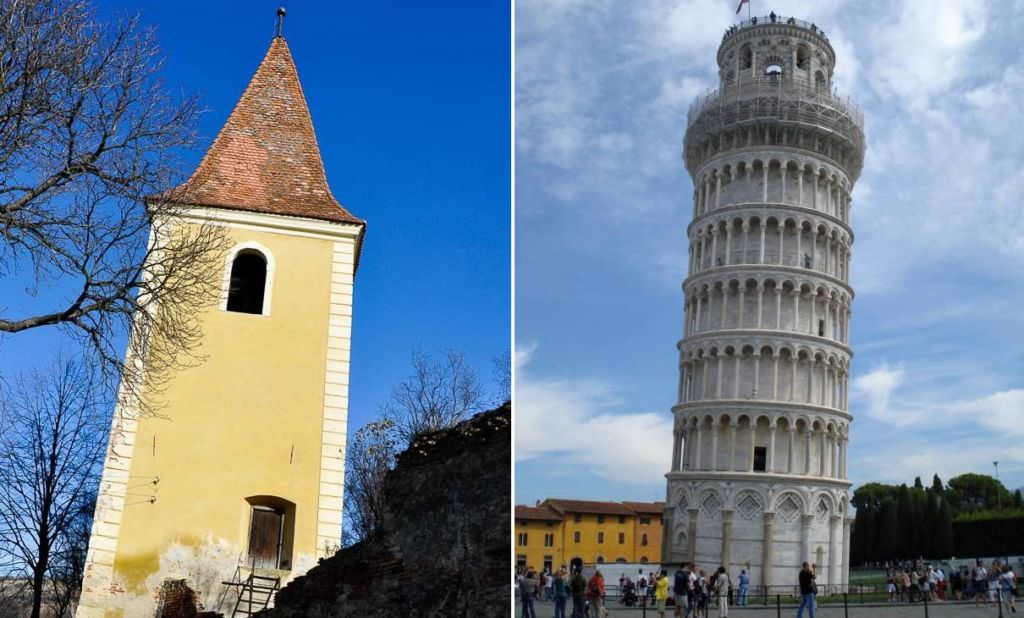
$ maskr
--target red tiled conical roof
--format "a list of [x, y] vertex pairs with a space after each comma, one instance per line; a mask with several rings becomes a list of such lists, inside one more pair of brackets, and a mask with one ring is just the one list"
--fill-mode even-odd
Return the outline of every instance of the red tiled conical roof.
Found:
[[239, 101], [190, 179], [169, 193], [172, 200], [187, 204], [308, 218], [337, 222], [360, 224], [364, 223], [341, 206], [330, 192], [310, 115], [294, 62], [284, 38], [279, 36], [273, 40], [267, 53]]

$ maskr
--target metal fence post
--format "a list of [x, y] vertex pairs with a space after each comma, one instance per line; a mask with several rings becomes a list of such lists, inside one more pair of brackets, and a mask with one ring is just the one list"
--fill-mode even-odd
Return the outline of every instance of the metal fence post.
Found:
[[844, 591], [843, 594], [844, 617], [845, 618], [849, 618], [848, 609], [848, 593]]
[[925, 618], [928, 618], [929, 614], [928, 609], [928, 600], [929, 594], [926, 590], [923, 595], [924, 609], [924, 614]]

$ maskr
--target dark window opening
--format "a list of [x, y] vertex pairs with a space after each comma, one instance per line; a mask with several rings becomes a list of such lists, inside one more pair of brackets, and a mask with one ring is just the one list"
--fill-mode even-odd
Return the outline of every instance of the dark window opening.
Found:
[[766, 67], [765, 74], [770, 77], [782, 76], [783, 71], [782, 65], [777, 64], [771, 64]]
[[621, 544], [625, 544], [625, 535], [623, 532], [619, 532], [618, 535], [618, 542], [621, 546]]
[[598, 532], [597, 535], [597, 543], [599, 544], [603, 544], [604, 542], [604, 533], [602, 532]]
[[549, 555], [544, 556], [543, 567], [545, 571], [549, 573], [553, 572], [553, 557]]
[[517, 567], [521, 569], [525, 569], [527, 561], [527, 557], [524, 555], [517, 555], [516, 560]]
[[597, 522], [600, 523], [604, 523], [605, 519], [605, 515], [601, 514], [597, 515]]
[[641, 545], [644, 546], [648, 545], [648, 537], [646, 533], [643, 533], [641, 539]]
[[753, 56], [751, 48], [746, 46], [740, 50], [740, 69], [748, 69], [752, 67], [753, 60]]
[[518, 545], [523, 546], [527, 545], [528, 543], [528, 534], [526, 533], [519, 533], [518, 536]]
[[642, 556], [640, 560], [640, 562], [644, 564], [648, 563], [648, 557], [646, 556]]
[[227, 306], [227, 311], [255, 314], [263, 314], [263, 309], [267, 264], [260, 252], [246, 251], [237, 255], [232, 263]]
[[581, 522], [582, 520], [582, 515], [578, 513], [577, 512], [574, 516], [574, 522]]
[[606, 561], [605, 560], [603, 556], [598, 556], [596, 559], [596, 563], [601, 564], [602, 564]]
[[544, 545], [546, 547], [553, 547], [554, 538], [554, 534], [545, 534], [545, 538]]
[[624, 524], [626, 520], [626, 517], [623, 515], [619, 515], [618, 518], [618, 523], [620, 524]]
[[650, 524], [651, 520], [650, 516], [645, 515], [641, 515], [639, 518], [639, 523], [642, 524]]
[[755, 447], [753, 455], [754, 459], [753, 464], [753, 470], [756, 472], [766, 472], [767, 447]]
[[825, 333], [825, 321], [823, 320], [819, 320], [818, 329], [818, 335], [823, 337]]
[[574, 531], [574, 543], [580, 543], [581, 541], [581, 535], [580, 531]]

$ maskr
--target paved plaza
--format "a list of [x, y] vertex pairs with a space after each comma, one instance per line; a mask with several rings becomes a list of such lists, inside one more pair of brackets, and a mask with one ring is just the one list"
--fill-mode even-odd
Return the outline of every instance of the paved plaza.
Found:
[[[894, 605], [850, 605], [847, 614], [842, 606], [823, 605], [816, 610], [816, 618], [920, 618], [925, 616], [925, 609], [923, 603]], [[991, 606], [977, 607], [972, 603], [940, 603], [929, 604], [927, 609], [929, 618], [947, 618], [962, 617], [992, 618], [1000, 616], [998, 608]], [[730, 608], [729, 613], [730, 618], [776, 618], [780, 615], [784, 618], [793, 618], [796, 614], [796, 605], [787, 606], [783, 605], [780, 613], [774, 608]], [[608, 608], [608, 617], [613, 618], [658, 618], [658, 612], [648, 606], [645, 616], [643, 608], [617, 608], [611, 603]], [[538, 618], [552, 618], [554, 614], [554, 604], [546, 602], [537, 602], [536, 607]], [[515, 618], [522, 616], [522, 608], [517, 599]], [[718, 610], [713, 607], [709, 612], [709, 618], [717, 618]], [[1023, 613], [1024, 609], [1019, 610], [1017, 614], [1011, 614], [1004, 609], [1004, 616], [1016, 616]], [[674, 615], [670, 607], [665, 614], [666, 618], [670, 618]], [[567, 605], [567, 616], [571, 616], [571, 600]]]

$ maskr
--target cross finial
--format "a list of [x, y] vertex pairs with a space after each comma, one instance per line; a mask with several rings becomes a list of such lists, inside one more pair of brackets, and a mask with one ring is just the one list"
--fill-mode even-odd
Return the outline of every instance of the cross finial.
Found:
[[276, 12], [277, 17], [276, 38], [282, 37], [283, 21], [286, 14], [286, 11], [284, 7], [279, 7]]

